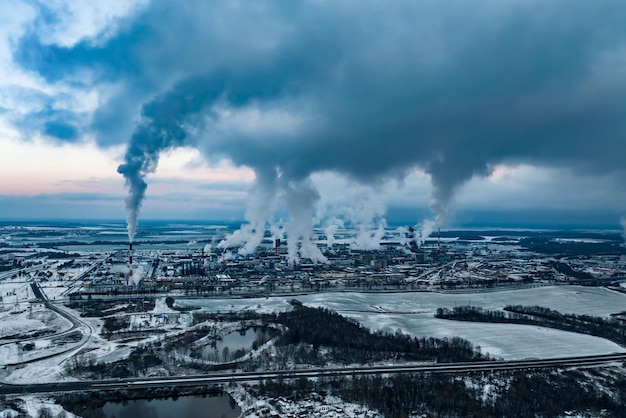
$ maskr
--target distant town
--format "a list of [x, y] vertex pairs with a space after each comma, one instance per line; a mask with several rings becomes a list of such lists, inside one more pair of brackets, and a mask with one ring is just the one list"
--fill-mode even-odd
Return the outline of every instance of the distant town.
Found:
[[[484, 289], [565, 284], [620, 287], [620, 283], [626, 280], [626, 249], [619, 232], [475, 230], [435, 231], [418, 246], [413, 238], [414, 228], [407, 228], [406, 232], [388, 231], [373, 250], [354, 249], [351, 243], [355, 232], [348, 230], [337, 231], [330, 246], [322, 230], [314, 238], [328, 263], [314, 263], [306, 259], [290, 264], [286, 253], [287, 241], [266, 236], [253, 255], [237, 256], [237, 248], [218, 249], [212, 244], [225, 235], [223, 227], [208, 231], [205, 236], [177, 237], [171, 227], [158, 228], [163, 235], [137, 239], [133, 251], [116, 236], [105, 238], [112, 232], [99, 228], [37, 228], [10, 226], [3, 229], [3, 245], [0, 260], [1, 277], [5, 280], [33, 281], [49, 299], [121, 295], [169, 294], [200, 297], [232, 295], [247, 296], [337, 290], [388, 291], [426, 291], [464, 289]], [[52, 291], [49, 283], [62, 283], [63, 291]]]

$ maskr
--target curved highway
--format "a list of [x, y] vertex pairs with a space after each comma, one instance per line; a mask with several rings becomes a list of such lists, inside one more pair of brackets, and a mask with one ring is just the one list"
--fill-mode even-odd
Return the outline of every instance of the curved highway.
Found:
[[[35, 297], [44, 304], [46, 308], [52, 311], [70, 321], [72, 325], [69, 329], [49, 335], [22, 339], [15, 339], [5, 342], [0, 345], [4, 345], [19, 342], [23, 342], [35, 340], [47, 340], [71, 334], [82, 328], [84, 329], [81, 333], [81, 339], [70, 347], [66, 349], [15, 363], [8, 363], [3, 365], [6, 367], [13, 367], [36, 362], [64, 355], [78, 350], [84, 346], [90, 339], [97, 332], [92, 325], [87, 322], [54, 304], [48, 300], [39, 287], [38, 283], [34, 282], [31, 285]], [[58, 363], [61, 364], [67, 360], [67, 355]]]

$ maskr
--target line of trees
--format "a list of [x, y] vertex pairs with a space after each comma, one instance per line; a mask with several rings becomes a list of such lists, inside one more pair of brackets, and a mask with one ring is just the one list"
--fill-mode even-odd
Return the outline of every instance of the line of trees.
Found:
[[[626, 417], [626, 378], [619, 373], [611, 374], [590, 370], [584, 373], [579, 371], [526, 372], [498, 372], [486, 375], [478, 374], [460, 377], [436, 374], [399, 374], [388, 377], [367, 375], [336, 378], [319, 378], [314, 381], [304, 379], [284, 380], [280, 379], [261, 382], [257, 389], [259, 395], [270, 397], [285, 397], [297, 400], [314, 391], [320, 393], [330, 392], [346, 401], [366, 404], [370, 408], [377, 410], [386, 417], [406, 417], [410, 415], [426, 414], [430, 416], [461, 417], [552, 417], [563, 416], [566, 411], [578, 411], [590, 416], [603, 416]], [[612, 394], [594, 383], [594, 379], [600, 379], [615, 390]], [[485, 396], [485, 385], [494, 388], [493, 396]]]
[[146, 374], [150, 368], [162, 365], [161, 353], [156, 350], [154, 346], [148, 345], [135, 348], [127, 358], [110, 363], [102, 362], [97, 361], [93, 353], [87, 353], [72, 357], [65, 365], [65, 370], [71, 375], [84, 375], [90, 378], [125, 378], [138, 376]]
[[277, 346], [297, 345], [303, 343], [312, 345], [314, 352], [323, 347], [330, 350], [332, 360], [347, 363], [363, 363], [391, 359], [418, 360], [435, 360], [439, 362], [468, 361], [476, 361], [486, 359], [472, 343], [459, 337], [441, 339], [437, 338], [418, 338], [398, 332], [394, 333], [379, 331], [372, 332], [361, 324], [342, 316], [336, 312], [321, 308], [311, 308], [292, 301], [293, 311], [281, 313], [275, 321], [285, 326], [287, 330], [277, 341]]
[[132, 313], [149, 312], [155, 309], [155, 297], [149, 297], [131, 300], [129, 299], [108, 300], [92, 299], [90, 295], [87, 300], [78, 299], [70, 300], [70, 302], [65, 304], [66, 307], [79, 311], [82, 317], [107, 317], [121, 313]]

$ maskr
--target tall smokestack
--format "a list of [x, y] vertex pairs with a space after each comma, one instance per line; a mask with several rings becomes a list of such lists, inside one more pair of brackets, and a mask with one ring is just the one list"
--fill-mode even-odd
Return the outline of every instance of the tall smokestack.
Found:
[[133, 282], [133, 244], [131, 240], [129, 243], [129, 272], [127, 280], [127, 286], [130, 286]]

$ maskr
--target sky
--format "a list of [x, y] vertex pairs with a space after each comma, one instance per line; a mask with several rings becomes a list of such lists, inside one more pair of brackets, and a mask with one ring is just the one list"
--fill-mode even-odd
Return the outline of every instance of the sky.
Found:
[[128, 219], [131, 226], [142, 219], [246, 220], [255, 227], [279, 221], [293, 233], [306, 238], [308, 225], [347, 222], [375, 227], [383, 220], [418, 223], [431, 218], [444, 225], [551, 223], [618, 226], [626, 211], [626, 6], [623, 0], [474, 0], [399, 0], [391, 2], [368, 0], [279, 2], [271, 1], [138, 1], [4, 0], [0, 21], [0, 219]]

